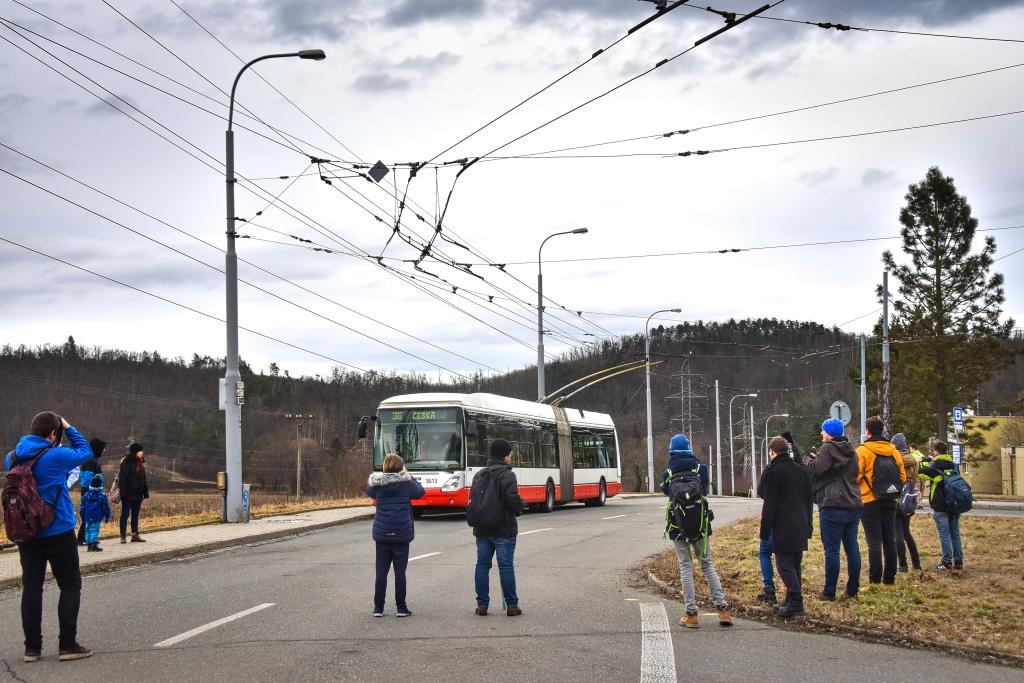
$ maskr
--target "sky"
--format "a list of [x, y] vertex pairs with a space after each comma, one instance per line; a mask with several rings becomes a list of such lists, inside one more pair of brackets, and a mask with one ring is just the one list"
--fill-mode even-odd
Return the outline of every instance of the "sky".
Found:
[[[240, 353], [256, 369], [275, 363], [295, 375], [328, 375], [333, 368], [424, 373], [442, 378], [523, 368], [536, 363], [537, 249], [548, 235], [585, 227], [589, 233], [554, 236], [543, 249], [546, 351], [551, 357], [606, 338], [642, 332], [646, 316], [661, 309], [682, 309], [654, 319], [663, 322], [759, 317], [812, 320], [852, 332], [871, 332], [883, 249], [899, 250], [899, 239], [767, 249], [747, 248], [896, 237], [906, 189], [935, 165], [954, 179], [986, 233], [998, 242], [996, 270], [1006, 276], [1005, 316], [1024, 319], [1024, 211], [1020, 157], [1024, 113], [823, 142], [779, 143], [933, 124], [1024, 111], [1024, 1], [788, 0], [761, 16], [880, 29], [1014, 39], [1018, 42], [837, 30], [755, 17], [694, 48], [694, 42], [724, 26], [722, 16], [684, 5], [628, 35], [626, 30], [654, 13], [653, 3], [630, 0], [398, 0], [390, 2], [289, 0], [56, 2], [0, 0], [0, 246], [2, 343], [34, 345], [64, 341], [181, 356], [224, 356], [224, 138], [227, 92], [244, 59], [319, 47], [327, 60], [271, 59], [247, 71], [238, 84], [235, 123], [238, 222]], [[827, 106], [816, 105], [983, 71], [987, 73]], [[389, 168], [380, 184], [357, 175], [379, 160]], [[575, 71], [474, 135], [467, 136], [579, 65]], [[733, 1], [716, 9], [749, 12], [758, 3]], [[725, 150], [681, 157], [679, 152]]]

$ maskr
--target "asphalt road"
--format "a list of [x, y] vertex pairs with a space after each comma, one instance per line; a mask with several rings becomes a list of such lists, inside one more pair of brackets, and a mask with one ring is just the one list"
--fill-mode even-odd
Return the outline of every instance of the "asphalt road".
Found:
[[[682, 604], [627, 586], [626, 573], [642, 558], [665, 547], [660, 499], [612, 499], [605, 508], [566, 507], [551, 514], [524, 514], [517, 550], [517, 576], [523, 616], [511, 619], [496, 609], [487, 617], [474, 616], [473, 569], [476, 551], [470, 530], [458, 515], [420, 520], [409, 570], [409, 604], [416, 616], [396, 619], [392, 602], [384, 619], [372, 619], [373, 547], [367, 521], [292, 538], [85, 578], [79, 638], [98, 653], [93, 658], [69, 663], [56, 662], [56, 589], [48, 587], [43, 662], [23, 664], [17, 590], [0, 594], [4, 618], [0, 623], [0, 663], [14, 679], [28, 681], [228, 681], [413, 680], [492, 681], [603, 680], [652, 682], [669, 680], [852, 681], [878, 680], [927, 681], [958, 679], [1021, 681], [1020, 670], [976, 664], [936, 654], [780, 630], [741, 620], [728, 630], [709, 620], [697, 631], [677, 626]], [[752, 514], [757, 504], [739, 500], [715, 503], [718, 523]], [[492, 608], [501, 606], [496, 567], [492, 572]], [[189, 636], [191, 631], [248, 610], [255, 611]]]

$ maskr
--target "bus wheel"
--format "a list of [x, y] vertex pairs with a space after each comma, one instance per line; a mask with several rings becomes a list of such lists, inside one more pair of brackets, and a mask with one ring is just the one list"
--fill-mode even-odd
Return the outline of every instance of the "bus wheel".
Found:
[[544, 502], [538, 505], [538, 512], [549, 513], [553, 511], [555, 507], [555, 488], [553, 483], [549, 480], [547, 483]]
[[593, 505], [597, 507], [601, 507], [605, 505], [607, 497], [606, 488], [606, 481], [602, 478], [599, 485], [599, 493], [597, 498], [593, 501]]

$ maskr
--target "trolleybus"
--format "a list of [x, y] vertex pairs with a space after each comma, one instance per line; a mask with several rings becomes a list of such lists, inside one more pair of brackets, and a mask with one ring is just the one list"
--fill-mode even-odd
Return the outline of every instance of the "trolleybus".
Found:
[[375, 468], [379, 470], [387, 453], [401, 454], [411, 475], [424, 486], [425, 496], [413, 501], [414, 511], [466, 508], [474, 473], [485, 467], [491, 442], [501, 437], [512, 446], [512, 459], [522, 499], [538, 511], [551, 512], [555, 506], [573, 501], [598, 506], [621, 491], [621, 468], [616, 432], [612, 419], [606, 414], [542, 404], [490, 394], [425, 393], [391, 397], [380, 404], [376, 415], [360, 420], [359, 436], [366, 437], [372, 424]]

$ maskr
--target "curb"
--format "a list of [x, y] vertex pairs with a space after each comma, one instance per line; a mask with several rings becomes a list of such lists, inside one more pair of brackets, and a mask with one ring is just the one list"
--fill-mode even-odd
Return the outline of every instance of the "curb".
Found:
[[[292, 528], [285, 528], [236, 538], [210, 542], [197, 545], [154, 552], [146, 554], [101, 561], [81, 567], [81, 576], [107, 572], [128, 567], [139, 566], [206, 553], [220, 549], [296, 536], [306, 533], [374, 518], [374, 512], [366, 512], [342, 519], [308, 525], [298, 529]], [[0, 580], [0, 590], [21, 587], [21, 577]]]

